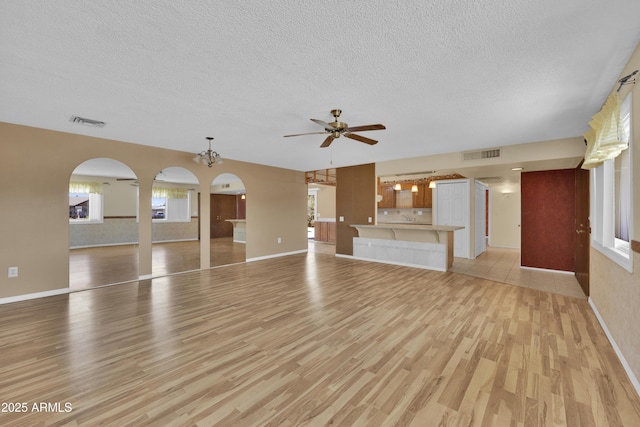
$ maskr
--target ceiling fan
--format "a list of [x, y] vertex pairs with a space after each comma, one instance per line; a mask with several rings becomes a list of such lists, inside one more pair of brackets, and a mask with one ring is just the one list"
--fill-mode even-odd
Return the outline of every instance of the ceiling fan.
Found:
[[339, 109], [335, 109], [330, 111], [334, 117], [334, 121], [329, 123], [316, 119], [309, 119], [324, 128], [324, 131], [289, 135], [284, 136], [288, 137], [315, 134], [330, 134], [321, 145], [322, 148], [328, 147], [332, 143], [334, 139], [338, 138], [342, 135], [348, 138], [371, 145], [375, 145], [378, 141], [353, 133], [353, 132], [357, 132], [375, 130], [383, 130], [387, 128], [381, 124], [376, 124], [360, 126], [349, 127], [347, 123], [339, 122], [338, 119], [342, 111]]

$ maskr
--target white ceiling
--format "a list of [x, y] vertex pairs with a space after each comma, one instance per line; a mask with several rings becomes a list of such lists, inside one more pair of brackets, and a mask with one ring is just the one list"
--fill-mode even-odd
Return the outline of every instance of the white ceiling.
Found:
[[[640, 0], [558, 0], [322, 1], [265, 0], [180, 2], [174, 0], [42, 1], [0, 1], [0, 121], [180, 150], [195, 153], [206, 148], [205, 136], [214, 136], [213, 148], [226, 158], [305, 171], [402, 158], [570, 137], [583, 134], [592, 115], [599, 109], [640, 39]], [[310, 118], [330, 121], [330, 109], [342, 108], [342, 120], [353, 126], [382, 122], [388, 129], [361, 134], [381, 141], [373, 147], [345, 138], [336, 139], [330, 148], [320, 148], [324, 135], [283, 138], [285, 134], [320, 131]], [[72, 114], [108, 123], [104, 128], [87, 127], [69, 122]]]

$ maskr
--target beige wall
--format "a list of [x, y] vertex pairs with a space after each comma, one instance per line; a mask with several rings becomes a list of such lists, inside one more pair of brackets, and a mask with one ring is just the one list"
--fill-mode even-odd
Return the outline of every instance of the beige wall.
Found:
[[[81, 163], [89, 159], [105, 157], [115, 159], [129, 166], [139, 179], [140, 200], [150, 200], [153, 180], [158, 171], [171, 166], [182, 166], [194, 173], [200, 182], [198, 191], [208, 195], [212, 180], [220, 173], [233, 173], [242, 179], [247, 191], [247, 260], [306, 250], [306, 201], [307, 187], [302, 172], [282, 169], [229, 160], [210, 168], [192, 162], [193, 153], [182, 152], [4, 123], [0, 123], [0, 179], [3, 183], [0, 192], [1, 205], [0, 216], [0, 298], [11, 297], [68, 288], [69, 282], [69, 261], [68, 183], [73, 170]], [[151, 243], [152, 225], [150, 204], [141, 202], [139, 232], [139, 271], [141, 276], [151, 275]], [[206, 239], [201, 246], [201, 267], [208, 267], [210, 252], [209, 243]], [[12, 266], [19, 266], [19, 277], [7, 279], [7, 269]], [[202, 198], [201, 215], [209, 217], [209, 198]], [[209, 222], [204, 220], [201, 225], [201, 235], [209, 235]], [[282, 243], [276, 243], [279, 236]]]
[[[638, 329], [640, 322], [640, 254], [634, 252], [633, 273], [627, 271], [593, 248], [591, 252], [590, 275], [590, 298], [635, 376], [636, 382], [640, 380], [640, 333]], [[633, 85], [627, 85], [622, 87], [620, 94], [623, 99], [628, 93], [632, 93], [632, 145], [633, 167], [632, 173], [633, 221], [633, 240], [640, 241], [640, 83]], [[638, 45], [628, 64], [620, 74], [620, 78], [640, 68], [640, 45]], [[612, 92], [618, 89], [617, 84], [612, 88]]]
[[318, 188], [317, 199], [317, 213], [319, 214], [318, 218], [336, 218], [336, 186], [320, 185], [316, 185], [316, 188]]
[[490, 244], [495, 247], [520, 248], [521, 193], [518, 185], [517, 189], [510, 187], [497, 186], [491, 188], [490, 195]]

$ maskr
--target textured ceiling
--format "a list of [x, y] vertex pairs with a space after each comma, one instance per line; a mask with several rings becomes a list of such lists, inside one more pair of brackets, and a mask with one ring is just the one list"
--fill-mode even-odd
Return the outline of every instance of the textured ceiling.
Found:
[[[227, 158], [306, 171], [354, 164], [576, 136], [585, 132], [591, 116], [599, 109], [640, 39], [640, 0], [523, 0], [353, 1], [292, 1], [254, 0], [243, 2], [217, 1], [33, 1], [0, 1], [0, 121], [180, 150], [194, 153], [206, 149], [206, 136], [214, 136], [213, 148]], [[353, 126], [382, 122], [388, 129], [361, 134], [381, 141], [373, 147], [345, 138], [336, 139], [330, 148], [320, 148], [324, 135], [283, 138], [285, 134], [320, 131], [309, 118], [331, 121], [330, 109], [343, 109], [342, 120]], [[93, 128], [70, 123], [72, 114], [107, 122], [105, 128]]]

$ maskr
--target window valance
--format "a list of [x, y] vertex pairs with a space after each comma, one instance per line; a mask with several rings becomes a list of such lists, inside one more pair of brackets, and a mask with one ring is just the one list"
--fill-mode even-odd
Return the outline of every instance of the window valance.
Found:
[[589, 123], [591, 127], [584, 135], [587, 145], [587, 149], [585, 155], [585, 159], [582, 166], [583, 169], [591, 169], [599, 166], [606, 160], [613, 159], [619, 155], [622, 151], [628, 148], [628, 139], [620, 112], [621, 100], [617, 92], [609, 97], [600, 111], [595, 115]]
[[90, 194], [103, 194], [103, 184], [98, 182], [79, 182], [69, 181], [69, 193]]
[[181, 199], [188, 198], [188, 190], [179, 188], [171, 188], [157, 187], [153, 187], [152, 192], [152, 197], [157, 198], [164, 198]]

